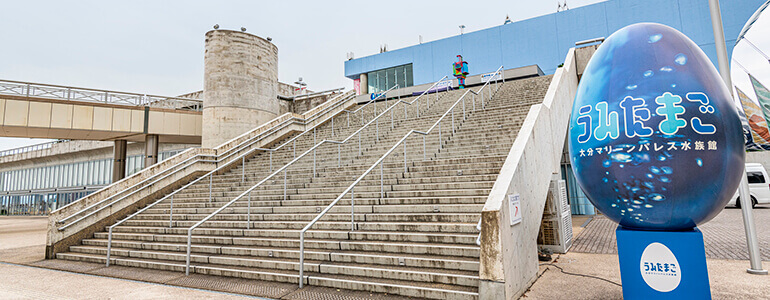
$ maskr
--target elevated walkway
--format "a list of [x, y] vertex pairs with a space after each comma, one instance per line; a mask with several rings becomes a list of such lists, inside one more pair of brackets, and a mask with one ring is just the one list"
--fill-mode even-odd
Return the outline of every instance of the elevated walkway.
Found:
[[202, 101], [198, 99], [159, 96], [91, 89], [12, 81], [0, 80], [0, 136], [15, 137], [85, 140], [123, 140], [145, 142], [145, 135], [157, 135], [162, 143], [201, 143], [201, 113]]

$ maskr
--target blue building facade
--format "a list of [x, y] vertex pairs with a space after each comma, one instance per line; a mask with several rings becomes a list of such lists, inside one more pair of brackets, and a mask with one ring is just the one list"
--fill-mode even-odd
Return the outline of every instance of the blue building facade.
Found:
[[[378, 54], [345, 61], [345, 76], [351, 79], [358, 79], [361, 74], [369, 74], [368, 81], [375, 89], [388, 88], [399, 81], [417, 85], [434, 82], [446, 75], [452, 77], [451, 63], [456, 60], [456, 55], [461, 54], [469, 64], [470, 75], [492, 72], [502, 65], [507, 69], [536, 64], [547, 74], [552, 74], [565, 57], [568, 50], [579, 41], [608, 36], [622, 27], [639, 22], [654, 22], [668, 25], [682, 32], [698, 44], [716, 65], [716, 53], [708, 4], [705, 0], [611, 0], [603, 2], [468, 33]], [[743, 26], [765, 0], [720, 0], [728, 53], [732, 53], [732, 49]], [[395, 72], [391, 75], [384, 70], [400, 66], [409, 66], [411, 72]], [[400, 80], [396, 76], [408, 76]], [[383, 77], [388, 83], [382, 84]]]
[[[717, 67], [717, 60], [708, 2], [704, 0], [611, 0], [604, 2], [524, 20], [365, 57], [345, 61], [345, 76], [354, 80], [366, 73], [368, 93], [375, 93], [387, 89], [397, 84], [401, 87], [435, 82], [444, 76], [452, 77], [451, 65], [460, 53], [469, 64], [470, 76], [494, 71], [501, 66], [509, 69], [536, 64], [547, 74], [552, 74], [563, 61], [569, 49], [575, 46], [576, 42], [608, 36], [622, 27], [639, 22], [655, 22], [670, 26], [682, 32], [698, 44]], [[730, 55], [742, 28], [751, 16], [766, 0], [722, 0], [721, 5], [724, 30], [728, 51]], [[577, 185], [569, 163], [561, 167], [566, 181], [573, 214], [595, 214], [595, 209]]]

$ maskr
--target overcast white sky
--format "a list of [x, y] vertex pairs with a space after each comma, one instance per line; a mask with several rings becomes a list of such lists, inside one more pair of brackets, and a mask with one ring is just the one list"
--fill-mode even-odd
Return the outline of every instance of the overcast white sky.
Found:
[[[0, 9], [0, 78], [5, 79], [163, 95], [177, 95], [202, 89], [204, 35], [215, 23], [226, 29], [238, 29], [243, 26], [250, 32], [263, 37], [272, 37], [279, 50], [279, 81], [292, 82], [301, 76], [311, 89], [318, 90], [341, 87], [351, 88], [352, 82], [343, 76], [343, 63], [349, 51], [360, 57], [377, 53], [380, 45], [386, 43], [391, 50], [416, 44], [420, 34], [425, 42], [459, 34], [458, 25], [465, 24], [468, 32], [501, 25], [507, 14], [514, 21], [556, 12], [557, 0], [536, 1], [510, 0], [474, 2], [450, 0], [438, 2], [393, 0], [385, 2], [351, 1], [56, 1], [5, 1]], [[0, 138], [0, 149], [13, 148], [46, 141], [40, 140]], [[750, 40], [770, 53], [770, 39], [749, 36]], [[568, 0], [571, 8], [592, 4], [602, 0]], [[745, 65], [763, 66], [746, 60]]]

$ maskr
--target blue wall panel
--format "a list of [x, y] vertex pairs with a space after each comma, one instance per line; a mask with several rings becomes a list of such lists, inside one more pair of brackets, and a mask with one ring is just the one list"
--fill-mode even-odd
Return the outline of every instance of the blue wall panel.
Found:
[[[468, 33], [414, 46], [356, 59], [345, 62], [345, 76], [355, 80], [359, 74], [413, 62], [415, 85], [433, 82], [445, 75], [451, 75], [451, 63], [456, 60], [456, 55], [461, 53], [468, 62], [471, 75], [492, 72], [501, 65], [512, 68], [536, 64], [547, 74], [553, 73], [575, 42], [598, 37], [606, 37], [622, 27], [639, 22], [655, 22], [668, 25], [681, 31], [702, 48], [716, 66], [715, 49], [708, 4], [705, 0], [612, 0], [595, 4]], [[731, 0], [721, 2], [722, 15], [728, 51], [730, 56], [738, 34], [748, 19], [765, 0]]]

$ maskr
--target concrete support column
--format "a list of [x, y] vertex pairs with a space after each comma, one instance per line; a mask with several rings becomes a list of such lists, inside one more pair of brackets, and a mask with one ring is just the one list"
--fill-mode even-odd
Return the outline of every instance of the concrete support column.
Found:
[[361, 94], [368, 94], [368, 75], [365, 73], [359, 75], [360, 83], [359, 81]]
[[278, 48], [266, 39], [245, 32], [225, 30], [214, 30], [206, 33], [204, 64], [204, 100], [202, 138], [202, 148], [214, 148], [279, 116], [280, 110], [280, 101], [277, 97], [278, 75]]
[[112, 183], [117, 182], [125, 177], [126, 167], [126, 160], [127, 140], [114, 140], [113, 163], [113, 170]]
[[154, 135], [148, 134], [145, 138], [145, 160], [144, 167], [146, 168], [151, 166], [158, 162], [158, 135]]

